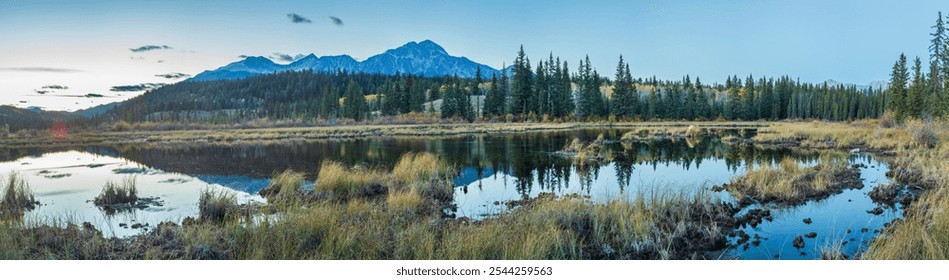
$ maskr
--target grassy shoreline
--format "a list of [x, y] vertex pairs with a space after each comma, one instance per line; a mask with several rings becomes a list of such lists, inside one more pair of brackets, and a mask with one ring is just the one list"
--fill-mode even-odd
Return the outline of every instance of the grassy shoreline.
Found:
[[0, 138], [0, 147], [20, 148], [25, 147], [46, 147], [100, 144], [149, 143], [175, 144], [180, 143], [222, 143], [239, 142], [335, 139], [345, 139], [375, 137], [423, 137], [477, 134], [495, 134], [566, 130], [590, 128], [673, 128], [684, 131], [691, 125], [707, 129], [726, 128], [760, 128], [773, 124], [768, 122], [589, 122], [571, 122], [567, 123], [481, 123], [459, 124], [405, 124], [383, 125], [354, 125], [299, 127], [202, 129], [192, 130], [96, 132], [80, 132], [71, 134], [69, 138], [61, 140], [54, 139], [47, 133], [38, 137], [28, 137], [20, 138], [12, 137]]

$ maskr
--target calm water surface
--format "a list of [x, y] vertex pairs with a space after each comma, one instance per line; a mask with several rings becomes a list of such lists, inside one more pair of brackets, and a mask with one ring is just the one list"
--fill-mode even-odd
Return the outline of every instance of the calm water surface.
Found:
[[[305, 172], [310, 183], [317, 180], [315, 174], [323, 159], [390, 169], [406, 152], [434, 152], [461, 171], [455, 181], [456, 216], [475, 218], [491, 216], [507, 210], [503, 202], [538, 195], [543, 192], [585, 195], [598, 202], [658, 192], [700, 192], [723, 183], [755, 166], [775, 163], [788, 156], [804, 165], [815, 165], [820, 159], [818, 154], [781, 149], [762, 149], [723, 144], [717, 139], [658, 141], [646, 143], [610, 143], [601, 154], [605, 161], [578, 167], [573, 161], [555, 153], [575, 138], [591, 142], [602, 134], [606, 140], [619, 140], [625, 130], [596, 129], [507, 135], [485, 135], [442, 138], [393, 138], [257, 144], [225, 144], [127, 145], [40, 149], [0, 149], [0, 174], [5, 177], [14, 170], [28, 180], [42, 206], [27, 214], [27, 220], [42, 223], [91, 222], [108, 235], [125, 236], [142, 232], [130, 226], [137, 223], [153, 226], [164, 220], [178, 221], [197, 214], [198, 194], [207, 189], [236, 193], [242, 202], [265, 201], [256, 194], [266, 186], [274, 173], [289, 169]], [[721, 258], [766, 259], [811, 259], [819, 257], [820, 248], [846, 241], [842, 251], [851, 255], [862, 250], [884, 224], [901, 215], [898, 210], [889, 209], [879, 216], [865, 212], [877, 206], [865, 194], [875, 185], [889, 182], [884, 175], [889, 166], [866, 155], [850, 155], [851, 162], [866, 165], [861, 170], [865, 186], [797, 207], [753, 206], [772, 210], [774, 220], [743, 231], [761, 237], [761, 245], [747, 248], [737, 247], [719, 253]], [[163, 205], [130, 212], [106, 214], [90, 202], [108, 180], [118, 181], [131, 176], [135, 177], [140, 195], [160, 198]], [[806, 247], [799, 250], [790, 245], [793, 238], [809, 232], [818, 232], [817, 238], [805, 240]], [[726, 201], [734, 201], [727, 192], [711, 193]], [[803, 224], [803, 218], [812, 218], [813, 224]]]

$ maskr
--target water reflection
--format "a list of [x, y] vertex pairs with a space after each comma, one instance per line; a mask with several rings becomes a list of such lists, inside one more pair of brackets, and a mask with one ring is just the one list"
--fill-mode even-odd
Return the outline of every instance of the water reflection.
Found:
[[[30, 214], [36, 217], [74, 216], [81, 220], [96, 220], [117, 235], [127, 235], [138, 231], [124, 228], [118, 224], [146, 223], [156, 224], [165, 219], [177, 220], [195, 215], [199, 193], [205, 188], [226, 188], [241, 195], [246, 200], [261, 199], [255, 194], [267, 185], [274, 174], [289, 169], [303, 172], [311, 185], [323, 160], [334, 160], [349, 165], [359, 164], [390, 169], [403, 154], [410, 152], [432, 152], [457, 169], [455, 199], [458, 216], [480, 218], [508, 210], [502, 202], [536, 196], [544, 192], [559, 194], [579, 194], [599, 202], [657, 191], [686, 192], [704, 191], [713, 185], [721, 184], [757, 165], [774, 164], [789, 156], [804, 165], [816, 164], [821, 155], [812, 152], [729, 145], [716, 138], [697, 138], [643, 142], [618, 142], [627, 129], [591, 129], [585, 130], [431, 138], [412, 137], [263, 143], [197, 144], [137, 144], [45, 149], [0, 149], [0, 173], [16, 170], [29, 174], [31, 184], [44, 205]], [[764, 224], [753, 232], [770, 238], [761, 249], [740, 250], [730, 253], [742, 258], [771, 258], [776, 251], [783, 258], [804, 258], [785, 251], [788, 239], [798, 234], [800, 227], [794, 220], [802, 215], [817, 216], [823, 211], [834, 211], [846, 225], [831, 223], [821, 225], [828, 227], [855, 227], [866, 224], [879, 228], [880, 220], [900, 215], [896, 212], [888, 212], [879, 219], [864, 214], [871, 203], [865, 194], [867, 188], [831, 197], [826, 204], [816, 203], [775, 212], [780, 216], [768, 228]], [[165, 205], [116, 216], [105, 216], [86, 201], [94, 198], [106, 180], [116, 180], [132, 174], [137, 176], [142, 196], [158, 196]], [[581, 164], [557, 153], [573, 140], [592, 141], [601, 136], [608, 142], [601, 151], [602, 160]], [[853, 161], [865, 163], [877, 170], [864, 170], [867, 179], [884, 183], [885, 166], [867, 157], [854, 157]], [[864, 238], [846, 236], [858, 240], [847, 247], [856, 250]], [[728, 202], [731, 198], [726, 192], [713, 193]], [[828, 229], [818, 236], [842, 236]], [[47, 176], [56, 174], [72, 174], [66, 177]], [[51, 173], [38, 174], [43, 169]]]

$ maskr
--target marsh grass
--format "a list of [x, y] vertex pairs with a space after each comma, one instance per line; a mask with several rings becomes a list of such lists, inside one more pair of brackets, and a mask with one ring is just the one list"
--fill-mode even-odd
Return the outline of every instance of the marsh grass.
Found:
[[846, 260], [851, 258], [844, 252], [844, 240], [839, 240], [823, 245], [820, 249], [820, 260]]
[[25, 211], [33, 210], [39, 203], [35, 199], [33, 192], [28, 183], [15, 172], [11, 172], [3, 189], [0, 199], [0, 218], [11, 217], [21, 217]]
[[267, 199], [269, 204], [279, 207], [296, 206], [308, 200], [305, 190], [303, 188], [304, 177], [302, 173], [296, 172], [289, 169], [274, 176], [266, 187], [259, 192], [261, 196]]
[[[892, 116], [886, 115], [879, 120], [866, 120], [849, 123], [782, 123], [760, 130], [756, 139], [760, 142], [778, 142], [792, 140], [805, 147], [850, 148], [866, 148], [894, 156], [889, 160], [891, 177], [896, 186], [913, 190], [921, 193], [915, 201], [901, 201], [905, 208], [903, 218], [895, 221], [873, 240], [867, 250], [861, 257], [865, 259], [949, 259], [949, 213], [945, 209], [949, 208], [949, 144], [942, 140], [949, 138], [949, 128], [945, 120], [922, 120], [910, 119], [899, 123]], [[893, 196], [901, 191], [890, 192]]]
[[200, 195], [198, 204], [199, 212], [199, 219], [216, 222], [221, 222], [233, 220], [241, 217], [241, 208], [238, 202], [235, 194], [224, 190], [216, 191], [209, 188], [204, 190]]
[[127, 177], [122, 180], [121, 184], [113, 181], [107, 181], [99, 195], [95, 197], [93, 201], [96, 206], [112, 206], [125, 204], [132, 205], [138, 201], [138, 194], [134, 177]]
[[859, 179], [859, 171], [849, 168], [845, 159], [829, 156], [823, 156], [817, 166], [809, 167], [803, 167], [795, 160], [789, 157], [780, 161], [776, 167], [769, 164], [763, 164], [732, 180], [725, 188], [742, 203], [761, 202], [776, 202], [794, 205], [802, 203], [809, 199], [825, 197], [832, 193], [848, 187], [862, 187], [862, 183]]
[[345, 166], [341, 163], [333, 161], [324, 161], [321, 165], [317, 178], [314, 190], [318, 192], [326, 193], [334, 199], [341, 200], [347, 200], [362, 197], [373, 197], [385, 193], [386, 189], [385, 185], [387, 176], [381, 171], [359, 166], [350, 168]]
[[949, 190], [945, 186], [927, 192], [914, 203], [912, 208], [904, 214], [905, 218], [894, 222], [889, 228], [885, 229], [882, 235], [873, 241], [865, 255], [869, 259], [911, 259], [942, 260], [949, 259], [949, 211], [945, 211], [949, 205]]

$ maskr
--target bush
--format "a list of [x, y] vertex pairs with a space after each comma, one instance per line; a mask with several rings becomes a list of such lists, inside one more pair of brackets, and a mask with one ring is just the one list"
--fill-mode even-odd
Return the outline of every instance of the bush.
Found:
[[883, 114], [879, 119], [879, 126], [882, 128], [892, 128], [896, 126], [897, 125], [896, 118], [894, 114], [894, 113], [888, 111]]
[[936, 125], [928, 121], [926, 122], [913, 119], [915, 120], [909, 120], [905, 122], [906, 131], [916, 144], [931, 148], [936, 146], [939, 142], [939, 138], [936, 132]]

